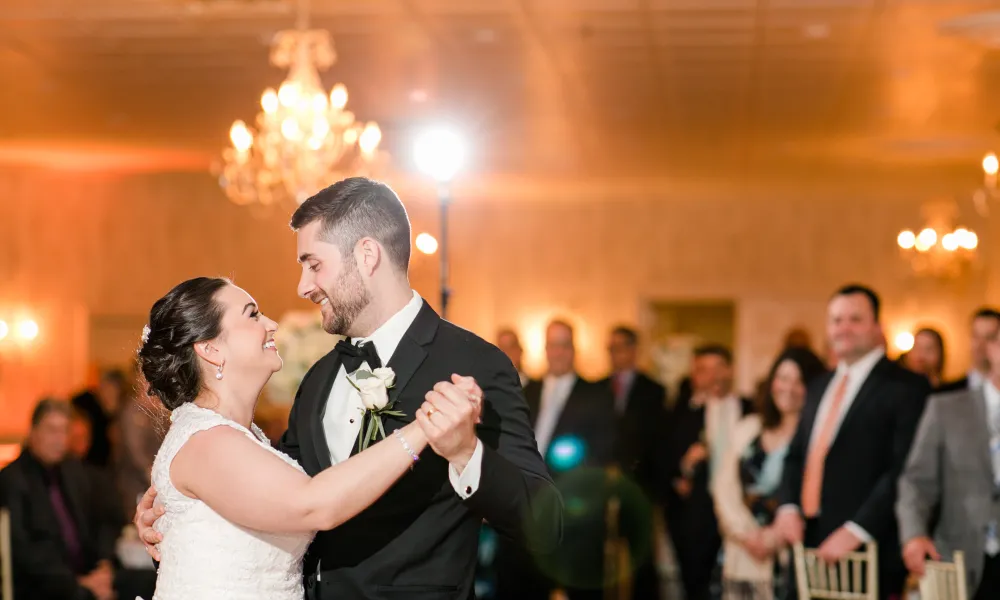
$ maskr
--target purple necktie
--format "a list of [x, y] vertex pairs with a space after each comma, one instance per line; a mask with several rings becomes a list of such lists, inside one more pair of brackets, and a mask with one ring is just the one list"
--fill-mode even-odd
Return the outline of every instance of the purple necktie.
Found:
[[76, 527], [69, 510], [55, 473], [49, 473], [48, 487], [50, 502], [58, 520], [64, 542], [65, 542], [70, 559], [75, 569], [79, 571], [82, 567], [82, 553]]

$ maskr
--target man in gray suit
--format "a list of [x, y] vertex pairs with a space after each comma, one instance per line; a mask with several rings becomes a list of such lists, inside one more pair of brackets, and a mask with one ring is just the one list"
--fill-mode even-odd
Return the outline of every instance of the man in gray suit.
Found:
[[[900, 480], [896, 509], [905, 564], [912, 574], [923, 575], [926, 558], [950, 561], [953, 551], [960, 550], [965, 553], [969, 590], [975, 600], [1000, 599], [1000, 335], [994, 333], [987, 346], [991, 374], [982, 387], [938, 394], [930, 398]], [[940, 511], [939, 520], [933, 530], [931, 522], [938, 507]]]

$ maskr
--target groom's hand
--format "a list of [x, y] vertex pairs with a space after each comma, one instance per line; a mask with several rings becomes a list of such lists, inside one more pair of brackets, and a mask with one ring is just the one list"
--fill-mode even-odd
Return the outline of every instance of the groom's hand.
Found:
[[165, 511], [162, 505], [154, 507], [154, 499], [157, 493], [154, 487], [149, 487], [137, 507], [134, 522], [139, 538], [143, 543], [147, 552], [154, 560], [159, 561], [160, 556], [156, 546], [162, 539], [162, 535], [153, 528], [153, 524]]
[[425, 395], [425, 401], [415, 418], [422, 427], [432, 449], [455, 467], [460, 475], [474, 454], [478, 441], [476, 436], [475, 427], [481, 413], [483, 393], [473, 378], [453, 375], [452, 382], [441, 382]]

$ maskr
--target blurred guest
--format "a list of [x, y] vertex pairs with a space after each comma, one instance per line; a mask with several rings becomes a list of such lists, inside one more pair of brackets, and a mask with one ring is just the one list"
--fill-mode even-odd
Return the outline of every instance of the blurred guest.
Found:
[[900, 556], [898, 531], [894, 514], [898, 477], [902, 469], [931, 387], [926, 379], [909, 372], [885, 357], [884, 337], [880, 321], [880, 300], [874, 291], [864, 286], [850, 285], [837, 290], [828, 303], [827, 332], [839, 364], [835, 372], [818, 378], [809, 388], [805, 408], [786, 457], [779, 496], [781, 503], [774, 525], [788, 543], [803, 542], [806, 547], [817, 548], [822, 560], [835, 563], [868, 542], [876, 542], [879, 553], [879, 592], [881, 598], [899, 597], [906, 574]]
[[783, 349], [794, 348], [800, 348], [812, 351], [812, 341], [810, 333], [804, 327], [794, 327], [786, 333], [783, 343]]
[[997, 483], [1000, 479], [1000, 364], [1000, 332], [994, 332], [993, 337], [986, 340], [986, 352], [993, 369], [980, 387], [961, 389], [931, 396], [899, 483], [899, 495], [895, 508], [898, 519], [904, 560], [909, 572], [918, 577], [923, 575], [926, 559], [950, 560], [954, 551], [964, 552], [968, 589], [974, 600], [994, 600], [1000, 597], [1000, 533]]
[[497, 336], [497, 346], [508, 356], [518, 373], [521, 381], [522, 388], [526, 386], [532, 381], [528, 375], [524, 371], [522, 363], [523, 357], [523, 350], [517, 334], [513, 329], [502, 329]]
[[154, 415], [160, 415], [162, 409], [154, 405], [143, 395], [128, 395], [121, 409], [118, 420], [119, 443], [116, 448], [115, 457], [115, 467], [117, 482], [123, 507], [134, 507], [150, 484], [150, 473], [153, 461], [161, 443], [166, 428], [154, 419]]
[[987, 352], [987, 346], [989, 342], [1000, 330], [1000, 312], [992, 308], [981, 308], [974, 314], [971, 324], [970, 351], [971, 367], [964, 378], [942, 385], [940, 391], [951, 391], [980, 388], [990, 372], [990, 365]]
[[92, 446], [92, 425], [88, 414], [78, 409], [74, 408], [72, 411], [72, 416], [69, 428], [69, 454], [77, 460], [83, 461], [89, 453]]
[[911, 350], [907, 352], [901, 362], [908, 369], [927, 378], [933, 388], [938, 388], [942, 383], [945, 361], [945, 348], [942, 334], [934, 328], [925, 327], [919, 329], [914, 335], [914, 344]]
[[630, 328], [621, 326], [614, 329], [611, 333], [608, 345], [612, 374], [599, 382], [612, 392], [619, 426], [620, 458], [623, 468], [647, 491], [652, 489], [651, 461], [656, 438], [663, 434], [662, 428], [665, 422], [666, 389], [638, 368], [638, 333]]
[[713, 576], [716, 571], [721, 543], [710, 488], [710, 483], [738, 421], [753, 411], [753, 402], [734, 393], [732, 354], [728, 348], [718, 345], [706, 345], [695, 349], [692, 365], [690, 401], [677, 404], [669, 414], [669, 427], [662, 439], [657, 454], [656, 485], [665, 503], [667, 528], [676, 553], [687, 600], [702, 600], [709, 597]]
[[123, 504], [117, 494], [113, 473], [111, 469], [82, 462], [90, 451], [91, 427], [88, 415], [75, 408], [71, 411], [69, 431], [69, 456], [77, 460], [91, 483], [92, 489], [101, 491], [94, 496], [94, 501], [100, 521], [100, 525], [110, 531], [119, 531], [131, 521], [132, 513], [126, 513], [126, 506], [132, 506]]
[[777, 493], [789, 444], [796, 430], [805, 399], [807, 383], [826, 371], [821, 359], [808, 349], [794, 346], [782, 351], [768, 374], [766, 391], [758, 398], [758, 414], [747, 416], [738, 423], [732, 435], [732, 442], [720, 465], [719, 472], [713, 483], [715, 510], [724, 539], [723, 598], [738, 600], [770, 600], [784, 597], [784, 584], [774, 558], [784, 544], [771, 526], [777, 506]]
[[[546, 352], [548, 372], [542, 381], [529, 382], [525, 394], [539, 452], [547, 463], [565, 502], [576, 506], [565, 515], [562, 543], [558, 551], [547, 557], [531, 556], [520, 547], [502, 540], [497, 557], [497, 597], [523, 600], [546, 599], [557, 589], [563, 589], [570, 599], [603, 597], [603, 584], [605, 503], [601, 486], [605, 467], [614, 463], [616, 445], [615, 418], [612, 395], [606, 386], [586, 381], [576, 373], [574, 335], [572, 325], [557, 319], [549, 324], [546, 331]], [[595, 479], [587, 478], [593, 472]]]
[[110, 370], [102, 373], [96, 392], [85, 391], [72, 398], [72, 406], [88, 414], [91, 425], [92, 442], [90, 451], [85, 459], [88, 463], [101, 467], [109, 467], [112, 459], [112, 439], [114, 435], [113, 424], [127, 386], [127, 379], [121, 370]]
[[51, 399], [41, 400], [33, 411], [28, 441], [20, 456], [0, 472], [0, 497], [11, 512], [13, 579], [17, 600], [111, 600], [114, 596], [114, 576], [111, 563], [118, 531], [105, 522], [97, 499], [101, 493], [107, 494], [109, 490], [98, 490], [82, 464], [68, 455], [71, 412], [67, 404]]
[[[645, 493], [647, 505], [651, 509], [654, 496], [654, 464], [657, 439], [665, 433], [666, 421], [666, 391], [664, 387], [638, 369], [638, 346], [639, 340], [637, 332], [629, 327], [619, 326], [612, 330], [609, 340], [608, 349], [612, 372], [611, 376], [599, 382], [611, 390], [614, 397], [615, 411], [618, 417], [619, 460], [625, 473], [631, 477]], [[653, 599], [659, 589], [651, 545], [635, 557], [639, 563], [632, 582], [633, 598]], [[633, 512], [641, 511], [640, 506], [630, 507]]]

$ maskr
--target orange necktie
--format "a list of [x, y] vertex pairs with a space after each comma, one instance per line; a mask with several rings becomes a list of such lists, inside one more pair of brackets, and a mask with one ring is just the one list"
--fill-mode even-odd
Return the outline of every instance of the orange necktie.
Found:
[[808, 454], [803, 477], [801, 496], [801, 507], [803, 514], [806, 518], [813, 518], [819, 513], [824, 466], [834, 429], [838, 421], [846, 390], [848, 379], [846, 373], [839, 382], [817, 437]]

